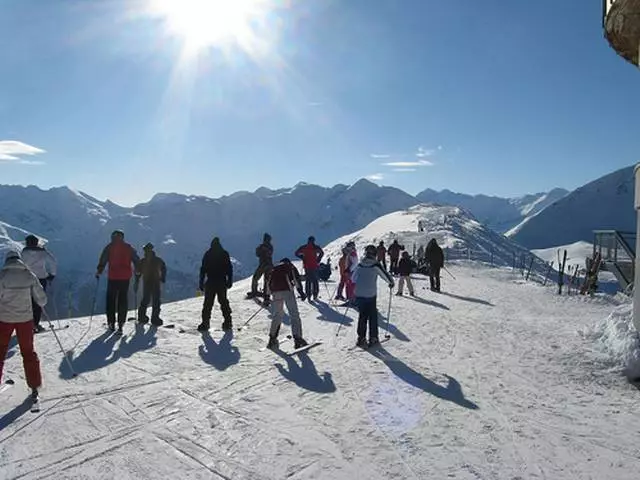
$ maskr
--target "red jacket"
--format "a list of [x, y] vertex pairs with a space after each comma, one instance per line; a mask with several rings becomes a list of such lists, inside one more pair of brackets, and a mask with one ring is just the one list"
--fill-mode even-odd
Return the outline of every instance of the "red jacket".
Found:
[[109, 280], [130, 280], [133, 273], [133, 266], [138, 266], [139, 258], [134, 248], [129, 244], [123, 241], [117, 241], [109, 244], [105, 247], [101, 255], [97, 269], [99, 275], [103, 272], [107, 262], [109, 266], [108, 276]]
[[283, 262], [276, 265], [273, 269], [270, 275], [270, 280], [269, 287], [271, 292], [289, 291], [293, 291], [293, 287], [299, 290], [301, 289], [299, 272], [293, 264], [287, 262]]
[[303, 260], [303, 265], [306, 270], [315, 270], [318, 268], [320, 260], [323, 258], [324, 253], [321, 247], [312, 243], [308, 243], [296, 249], [295, 255]]

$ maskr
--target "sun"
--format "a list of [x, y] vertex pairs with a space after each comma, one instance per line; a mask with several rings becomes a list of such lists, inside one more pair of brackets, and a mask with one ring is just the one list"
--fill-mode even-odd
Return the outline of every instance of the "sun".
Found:
[[149, 0], [149, 14], [161, 20], [169, 34], [179, 37], [183, 40], [186, 50], [195, 51], [210, 47], [224, 47], [234, 45], [250, 51], [256, 50], [262, 43], [262, 37], [273, 0]]

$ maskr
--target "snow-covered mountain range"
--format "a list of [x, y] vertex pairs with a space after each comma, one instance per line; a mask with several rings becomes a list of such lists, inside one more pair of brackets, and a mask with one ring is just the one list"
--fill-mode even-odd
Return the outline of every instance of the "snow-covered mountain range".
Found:
[[436, 191], [431, 189], [427, 189], [419, 193], [416, 197], [419, 201], [426, 203], [434, 203], [459, 206], [471, 212], [478, 220], [494, 230], [504, 233], [526, 222], [550, 205], [567, 195], [568, 191], [561, 188], [556, 188], [550, 191], [513, 198], [506, 198], [483, 195], [470, 195], [453, 192], [449, 190]]
[[549, 206], [526, 222], [516, 231], [510, 232], [511, 238], [525, 247], [540, 249], [582, 241], [593, 242], [593, 229], [611, 229], [636, 232], [636, 217], [634, 209], [634, 185], [633, 166], [613, 172], [597, 179], [577, 189]]

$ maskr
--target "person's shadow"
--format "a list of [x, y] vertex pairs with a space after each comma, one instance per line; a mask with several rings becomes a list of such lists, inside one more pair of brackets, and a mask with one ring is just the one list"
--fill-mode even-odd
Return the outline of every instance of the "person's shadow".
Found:
[[26, 413], [30, 411], [32, 403], [29, 397], [19, 405], [14, 408], [9, 412], [0, 417], [0, 431], [1, 431], [10, 425], [19, 418]]
[[395, 325], [387, 322], [387, 318], [378, 311], [378, 324], [379, 328], [387, 332], [392, 335], [397, 339], [404, 342], [410, 342], [411, 340]]
[[448, 306], [445, 305], [435, 301], [416, 296], [407, 296], [405, 297], [413, 301], [427, 305], [446, 310], [450, 310]]
[[332, 393], [336, 391], [336, 387], [334, 383], [330, 372], [325, 372], [321, 375], [319, 375], [313, 362], [305, 351], [296, 355], [300, 358], [300, 364], [298, 364], [294, 357], [288, 355], [280, 350], [275, 350], [275, 353], [287, 362], [287, 369], [280, 363], [276, 363], [275, 366], [283, 377], [299, 386], [301, 388], [311, 391], [321, 393]]
[[367, 352], [378, 358], [399, 378], [408, 384], [437, 397], [454, 403], [462, 407], [473, 410], [480, 409], [477, 405], [466, 398], [458, 381], [449, 375], [445, 375], [448, 380], [447, 386], [442, 386], [427, 378], [391, 354], [382, 347], [372, 349], [368, 349]]
[[233, 331], [226, 331], [218, 344], [207, 331], [202, 334], [203, 344], [198, 347], [200, 358], [206, 363], [221, 371], [225, 370], [229, 367], [238, 363], [241, 355], [239, 349], [230, 343], [233, 339]]
[[493, 307], [496, 306], [490, 302], [485, 300], [472, 297], [461, 296], [447, 292], [440, 292], [440, 294], [446, 296], [468, 302], [480, 304]]
[[347, 307], [343, 307], [345, 311], [341, 312], [336, 309], [332, 308], [330, 305], [323, 301], [317, 301], [316, 304], [317, 311], [321, 314], [316, 318], [323, 320], [334, 323], [341, 324], [344, 326], [348, 326], [352, 325], [353, 321], [348, 315], [350, 309], [347, 309]]
[[135, 328], [135, 334], [131, 337], [125, 338], [120, 342], [118, 350], [120, 358], [130, 358], [134, 353], [155, 347], [157, 343], [157, 339], [156, 335], [157, 331], [157, 327], [152, 325], [149, 329], [145, 331], [145, 327], [137, 322]]
[[[117, 361], [120, 356], [120, 351], [114, 351], [113, 348], [118, 338], [110, 332], [106, 332], [97, 337], [75, 358], [73, 349], [67, 352], [67, 357], [73, 367], [74, 371], [78, 374], [94, 371], [107, 366]], [[65, 358], [63, 357], [58, 368], [60, 378], [67, 379], [73, 378], [73, 372], [71, 372]]]

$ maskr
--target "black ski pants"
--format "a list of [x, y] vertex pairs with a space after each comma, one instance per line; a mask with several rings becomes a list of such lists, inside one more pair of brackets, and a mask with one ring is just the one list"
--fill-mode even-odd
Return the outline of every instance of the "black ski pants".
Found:
[[[40, 323], [41, 319], [42, 311], [42, 307], [32, 300], [32, 311], [33, 315], [34, 329], [37, 329]], [[39, 279], [39, 281], [46, 293], [47, 283], [47, 279]]]
[[439, 266], [431, 266], [429, 271], [430, 283], [431, 290], [433, 290], [439, 292], [440, 290], [440, 273], [441, 267]]
[[128, 302], [129, 280], [108, 280], [106, 299], [106, 309], [107, 321], [110, 326], [114, 326], [116, 321], [116, 312], [117, 314], [117, 321], [119, 326], [123, 326], [126, 320], [128, 309]]
[[377, 301], [377, 297], [372, 297], [368, 298], [362, 297], [357, 297], [356, 302], [359, 312], [358, 324], [357, 329], [357, 334], [360, 339], [366, 337], [367, 329], [367, 324], [369, 328], [369, 339], [378, 339], [378, 324]]
[[225, 284], [205, 284], [205, 294], [202, 312], [202, 323], [209, 327], [214, 302], [217, 297], [223, 316], [225, 322], [230, 323], [232, 320], [231, 315], [232, 311], [227, 296], [227, 288]]
[[138, 312], [138, 317], [143, 319], [146, 315], [147, 309], [151, 302], [152, 308], [152, 314], [151, 319], [152, 321], [159, 318], [160, 314], [161, 298], [161, 282], [158, 280], [143, 281], [143, 293]]
[[400, 257], [390, 257], [390, 274], [391, 272], [394, 276], [397, 273], [399, 258]]

